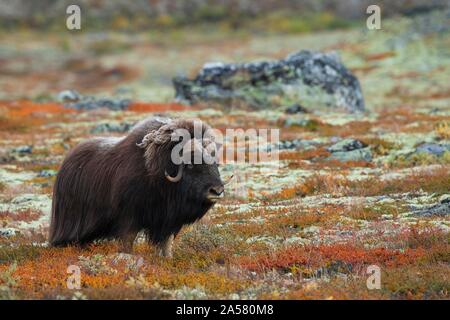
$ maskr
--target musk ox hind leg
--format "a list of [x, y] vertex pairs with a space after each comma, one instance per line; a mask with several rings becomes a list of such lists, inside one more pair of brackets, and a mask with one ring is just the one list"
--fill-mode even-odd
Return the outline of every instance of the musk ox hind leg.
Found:
[[174, 237], [174, 235], [172, 234], [166, 239], [157, 245], [159, 255], [163, 257], [170, 258], [174, 257], [173, 256], [172, 252], [172, 248]]

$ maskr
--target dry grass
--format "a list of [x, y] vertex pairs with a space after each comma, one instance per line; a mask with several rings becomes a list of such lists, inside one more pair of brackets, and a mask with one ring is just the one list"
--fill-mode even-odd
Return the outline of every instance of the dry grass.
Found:
[[450, 121], [440, 121], [436, 124], [435, 129], [435, 131], [437, 135], [440, 139], [450, 139]]

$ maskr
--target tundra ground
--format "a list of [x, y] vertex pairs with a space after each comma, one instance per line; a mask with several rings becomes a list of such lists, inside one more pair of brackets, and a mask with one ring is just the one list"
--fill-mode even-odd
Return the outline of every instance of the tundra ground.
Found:
[[[13, 35], [1, 33], [0, 50], [0, 192], [0, 298], [7, 299], [173, 299], [238, 298], [249, 299], [448, 299], [450, 287], [450, 144], [450, 38], [448, 33], [419, 33], [410, 38], [409, 20], [398, 20], [385, 24], [384, 31], [369, 33], [354, 29], [298, 35], [253, 35], [250, 40], [245, 34], [214, 35], [170, 34], [163, 38], [138, 33], [130, 36], [112, 33], [101, 39], [88, 32], [68, 39], [56, 34], [40, 34], [26, 31]], [[132, 124], [145, 117], [158, 114], [179, 117], [198, 117], [216, 128], [278, 128], [285, 148], [280, 155], [280, 163], [263, 162], [256, 165], [224, 164], [220, 170], [224, 177], [235, 174], [224, 198], [198, 223], [184, 229], [175, 241], [173, 260], [161, 259], [154, 249], [138, 239], [132, 255], [119, 253], [116, 242], [95, 243], [87, 248], [48, 248], [46, 243], [53, 181], [66, 152], [81, 141], [94, 135], [121, 136], [121, 124]], [[246, 111], [208, 106], [188, 106], [172, 103], [171, 76], [181, 72], [194, 72], [208, 60], [243, 61], [262, 58], [279, 58], [299, 49], [338, 50], [344, 63], [359, 77], [365, 95], [367, 112], [363, 114], [344, 114], [330, 111], [286, 116], [283, 110]], [[52, 98], [59, 90], [74, 88], [85, 94], [124, 96], [134, 101], [126, 111], [97, 110], [83, 111], [66, 108]], [[344, 139], [356, 139], [368, 146], [372, 159], [368, 161], [358, 159], [347, 161], [333, 155], [327, 148]], [[369, 290], [366, 284], [370, 264], [381, 268], [381, 289]], [[68, 268], [71, 264], [81, 268], [81, 289], [67, 289]], [[72, 66], [78, 70], [81, 63], [85, 72], [70, 72]], [[180, 40], [175, 43], [168, 41], [172, 36]]]

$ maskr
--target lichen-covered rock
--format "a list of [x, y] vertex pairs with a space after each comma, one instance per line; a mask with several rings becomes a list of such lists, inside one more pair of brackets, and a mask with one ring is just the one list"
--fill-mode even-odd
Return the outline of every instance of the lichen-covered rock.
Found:
[[18, 212], [24, 210], [30, 209], [38, 211], [41, 211], [46, 214], [50, 214], [51, 204], [51, 198], [49, 195], [41, 194], [21, 194], [12, 199], [10, 202], [4, 203], [0, 202], [0, 211]]
[[0, 228], [0, 237], [6, 237], [6, 238], [14, 236], [18, 231], [14, 228]]
[[107, 257], [101, 254], [97, 254], [90, 256], [78, 256], [78, 263], [83, 269], [83, 271], [91, 275], [104, 274], [111, 275], [117, 273], [117, 270], [112, 267], [108, 264]]
[[442, 156], [446, 151], [450, 151], [450, 145], [441, 144], [433, 143], [425, 143], [423, 144], [422, 144], [416, 148], [416, 153], [424, 153], [433, 155], [438, 156]]
[[205, 64], [198, 74], [193, 80], [183, 77], [177, 77], [173, 79], [177, 99], [184, 102], [191, 103], [206, 101], [217, 102], [229, 106], [245, 104], [255, 109], [262, 109], [277, 106], [300, 104], [307, 109], [330, 108], [344, 110], [350, 112], [364, 111], [364, 102], [359, 80], [341, 63], [337, 54], [306, 51], [300, 51], [278, 61], [267, 61], [237, 64], [211, 63]]
[[124, 253], [118, 253], [110, 256], [111, 262], [114, 267], [123, 263], [125, 264], [128, 270], [137, 271], [139, 271], [144, 265], [144, 259], [141, 257], [130, 254]]
[[93, 134], [96, 134], [114, 132], [122, 133], [126, 132], [130, 130], [133, 124], [121, 122], [123, 123], [104, 123], [97, 125], [89, 131]]
[[57, 175], [57, 171], [55, 170], [47, 169], [49, 170], [41, 170], [38, 175], [38, 177], [52, 177]]
[[450, 196], [446, 195], [437, 203], [421, 208], [415, 209], [411, 212], [415, 215], [424, 217], [437, 216], [446, 216], [450, 215]]
[[57, 96], [57, 99], [61, 102], [65, 103], [70, 102], [74, 102], [78, 101], [82, 99], [82, 96], [78, 91], [74, 90], [64, 90], [60, 92], [59, 92]]
[[120, 99], [98, 98], [91, 96], [84, 96], [74, 90], [64, 90], [58, 94], [57, 98], [60, 102], [64, 103], [65, 107], [72, 108], [78, 110], [93, 110], [101, 108], [104, 108], [115, 111], [119, 111], [127, 109], [131, 102], [129, 99]]
[[327, 148], [328, 151], [333, 153], [334, 152], [342, 152], [351, 151], [364, 148], [367, 146], [362, 142], [358, 140], [352, 139], [344, 139], [340, 141]]
[[327, 159], [330, 160], [337, 160], [342, 162], [353, 161], [363, 161], [370, 162], [372, 159], [372, 154], [370, 148], [366, 147], [368, 148], [359, 149], [351, 151], [345, 152], [335, 152], [330, 155]]
[[25, 183], [36, 177], [36, 173], [29, 171], [24, 171], [24, 170], [20, 172], [7, 170], [0, 168], [0, 181], [4, 184], [14, 186], [21, 185], [19, 184]]
[[316, 148], [317, 142], [310, 140], [292, 139], [294, 140], [286, 140], [280, 141], [277, 145], [279, 150], [308, 150]]
[[336, 160], [344, 162], [349, 161], [365, 161], [370, 162], [372, 159], [372, 153], [369, 147], [362, 142], [358, 140], [352, 139], [344, 139], [327, 148], [327, 150], [332, 153], [328, 158], [330, 160]]
[[13, 149], [12, 152], [13, 153], [15, 153], [21, 155], [27, 154], [31, 154], [33, 149], [33, 146], [29, 145], [23, 145], [25, 146], [20, 146]]
[[304, 107], [297, 103], [296, 103], [287, 108], [285, 111], [286, 114], [293, 114], [304, 113], [308, 113], [308, 110], [304, 108]]

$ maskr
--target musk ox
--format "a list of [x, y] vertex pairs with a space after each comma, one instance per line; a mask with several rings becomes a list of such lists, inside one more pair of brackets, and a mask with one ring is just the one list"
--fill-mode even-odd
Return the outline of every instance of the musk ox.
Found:
[[[149, 243], [157, 245], [161, 255], [171, 257], [171, 242], [183, 226], [194, 222], [204, 216], [224, 192], [224, 184], [221, 179], [216, 161], [193, 164], [186, 160], [186, 147], [181, 153], [183, 157], [181, 163], [175, 163], [171, 156], [173, 148], [181, 142], [173, 140], [173, 133], [181, 128], [190, 135], [189, 145], [195, 146], [189, 149], [192, 154], [199, 151], [214, 157], [205, 147], [213, 142], [213, 136], [208, 134], [210, 127], [198, 120], [174, 120], [166, 118], [147, 118], [133, 127], [127, 136], [120, 138], [96, 138], [83, 142], [71, 150], [64, 160], [56, 178], [53, 194], [49, 242], [53, 246], [62, 246], [70, 244], [83, 245], [98, 239], [121, 239], [124, 251], [130, 251], [137, 233], [143, 231]], [[195, 125], [200, 125], [202, 136], [200, 140], [194, 137]]]

